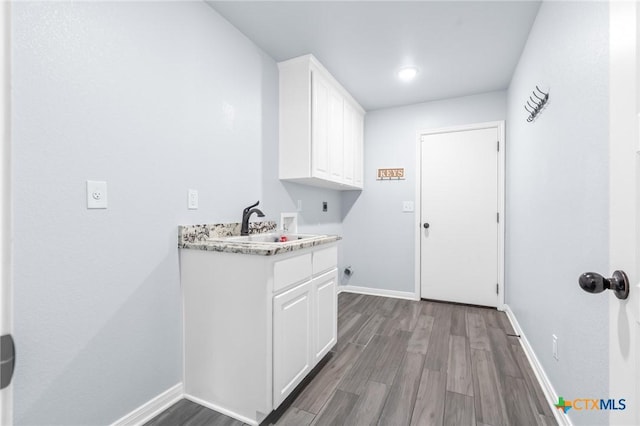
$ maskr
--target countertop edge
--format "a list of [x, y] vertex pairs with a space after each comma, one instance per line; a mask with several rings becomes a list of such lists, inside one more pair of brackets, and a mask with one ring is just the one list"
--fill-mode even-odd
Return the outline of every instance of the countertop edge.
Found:
[[219, 241], [203, 241], [179, 244], [179, 248], [183, 249], [207, 251], [253, 255], [271, 256], [281, 254], [288, 253], [307, 248], [337, 242], [343, 238], [336, 235], [328, 235], [309, 241], [295, 241], [271, 246], [263, 244], [242, 243]]

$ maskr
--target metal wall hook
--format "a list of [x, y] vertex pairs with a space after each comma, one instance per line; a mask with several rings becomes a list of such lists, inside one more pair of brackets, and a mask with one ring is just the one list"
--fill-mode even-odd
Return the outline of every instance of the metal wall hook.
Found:
[[541, 109], [544, 104], [542, 101], [537, 101], [530, 96], [529, 98], [535, 105], [535, 110], [538, 111]]
[[[544, 101], [544, 98], [541, 98], [537, 95], [535, 91], [533, 91], [533, 95], [540, 101]], [[537, 86], [536, 87], [537, 89]], [[544, 94], [543, 95], [544, 97]]]
[[543, 91], [536, 85], [535, 87], [537, 91], [538, 91], [546, 97], [548, 97], [549, 93], [548, 92], [546, 93]]

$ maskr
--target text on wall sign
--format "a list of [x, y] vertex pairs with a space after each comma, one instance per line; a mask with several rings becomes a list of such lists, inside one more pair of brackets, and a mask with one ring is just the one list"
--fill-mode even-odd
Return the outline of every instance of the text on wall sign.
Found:
[[405, 180], [405, 172], [404, 168], [385, 168], [383, 169], [378, 169], [377, 176], [377, 180]]

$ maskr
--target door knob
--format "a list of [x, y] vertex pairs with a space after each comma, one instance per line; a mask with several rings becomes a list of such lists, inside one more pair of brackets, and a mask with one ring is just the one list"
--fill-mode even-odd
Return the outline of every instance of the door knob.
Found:
[[602, 292], [606, 289], [611, 289], [619, 299], [627, 299], [629, 292], [629, 283], [628, 278], [625, 272], [617, 269], [613, 274], [612, 278], [605, 278], [600, 274], [592, 272], [583, 273], [579, 278], [579, 284], [582, 289], [590, 293], [598, 293]]
[[430, 225], [428, 224], [430, 223], [424, 223], [423, 226], [425, 229], [428, 229]]

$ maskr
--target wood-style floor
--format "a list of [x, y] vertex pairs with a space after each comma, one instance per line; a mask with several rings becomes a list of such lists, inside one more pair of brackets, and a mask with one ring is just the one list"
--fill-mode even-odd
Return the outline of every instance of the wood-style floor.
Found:
[[[344, 293], [339, 294], [338, 340], [333, 357], [295, 400], [278, 422], [278, 426], [335, 425], [475, 425], [479, 426], [526, 425], [557, 425], [554, 417], [506, 315], [496, 310], [425, 301], [420, 302]], [[148, 426], [203, 425], [225, 425], [242, 426], [240, 422], [183, 399], [149, 422]]]

